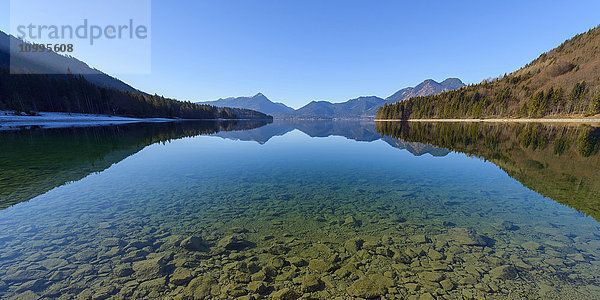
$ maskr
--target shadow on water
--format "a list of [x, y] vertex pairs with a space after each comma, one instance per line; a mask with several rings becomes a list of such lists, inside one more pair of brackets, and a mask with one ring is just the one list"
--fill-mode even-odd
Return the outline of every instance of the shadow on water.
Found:
[[227, 131], [247, 130], [267, 125], [268, 121], [186, 121], [182, 122], [150, 123], [107, 126], [45, 129], [33, 127], [26, 130], [8, 131], [0, 131], [0, 210], [28, 200], [66, 183], [79, 180], [92, 173], [103, 171], [112, 165], [136, 153], [149, 145], [181, 138]]
[[378, 133], [405, 141], [424, 143], [480, 157], [497, 165], [509, 175], [520, 182], [526, 187], [554, 200], [600, 220], [600, 128], [587, 125], [568, 125], [535, 123], [523, 124], [483, 123], [441, 123], [401, 122], [376, 122]]

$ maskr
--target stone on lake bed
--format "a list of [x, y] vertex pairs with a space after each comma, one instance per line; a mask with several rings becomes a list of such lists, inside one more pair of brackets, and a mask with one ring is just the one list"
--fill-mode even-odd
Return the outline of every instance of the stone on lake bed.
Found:
[[253, 293], [259, 294], [263, 294], [267, 292], [268, 290], [267, 286], [266, 285], [263, 281], [253, 281], [248, 284], [247, 289], [248, 290]]
[[361, 222], [354, 217], [352, 216], [350, 216], [346, 218], [343, 224], [343, 226], [347, 226], [351, 227], [360, 226], [361, 224]]
[[126, 277], [134, 273], [134, 271], [132, 267], [128, 264], [120, 264], [122, 265], [118, 265], [113, 268], [113, 276], [116, 277]]
[[152, 243], [150, 241], [146, 240], [136, 240], [129, 242], [126, 246], [126, 248], [133, 249], [141, 249], [148, 246], [152, 245]]
[[479, 234], [477, 234], [475, 230], [464, 228], [451, 228], [448, 233], [448, 238], [452, 241], [458, 244], [464, 245], [479, 246], [483, 246], [487, 245], [486, 238]]
[[101, 246], [105, 247], [109, 247], [122, 246], [124, 243], [118, 238], [106, 238], [101, 242]]
[[133, 265], [133, 269], [135, 272], [135, 276], [142, 279], [150, 279], [158, 277], [162, 274], [165, 266], [165, 261], [163, 257], [159, 258], [151, 259], [135, 262]]
[[423, 279], [432, 282], [440, 282], [444, 277], [443, 273], [437, 272], [421, 272], [423, 273], [419, 273], [418, 276]]
[[193, 275], [192, 271], [186, 268], [181, 267], [176, 269], [175, 270], [170, 278], [170, 282], [176, 285], [184, 285], [188, 283], [193, 277]]
[[535, 251], [541, 249], [542, 247], [539, 243], [531, 241], [530, 241], [522, 244], [522, 247], [527, 250], [531, 251]]
[[35, 299], [40, 299], [40, 296], [34, 292], [30, 290], [28, 290], [24, 292], [19, 294], [14, 297], [14, 299], [24, 300]]
[[240, 234], [241, 233], [245, 233], [249, 232], [248, 230], [242, 227], [234, 227], [230, 228], [230, 230], [232, 233]]
[[182, 241], [180, 244], [180, 248], [181, 247], [188, 250], [198, 250], [202, 249], [206, 246], [205, 245], [203, 241], [200, 237], [194, 236], [190, 236]]
[[5, 275], [2, 279], [2, 280], [10, 282], [28, 281], [33, 280], [40, 278], [44, 278], [48, 273], [47, 271], [37, 270], [21, 270], [14, 273], [10, 273]]
[[436, 298], [430, 293], [426, 293], [422, 294], [419, 298], [419, 300], [435, 300]]
[[67, 260], [56, 258], [49, 258], [51, 259], [46, 259], [39, 262], [38, 263], [42, 266], [48, 270], [53, 270], [59, 268], [68, 264]]
[[112, 227], [112, 225], [108, 222], [99, 222], [98, 224], [97, 222], [97, 227], [101, 229], [107, 229]]
[[426, 236], [422, 234], [420, 234], [416, 235], [410, 236], [410, 241], [416, 244], [420, 244], [427, 243], [429, 240]]
[[212, 287], [217, 284], [216, 280], [212, 277], [208, 276], [200, 276], [191, 280], [187, 286], [185, 291], [183, 295], [192, 296], [188, 298], [195, 299], [208, 299], [211, 294]]
[[498, 228], [502, 230], [507, 230], [511, 231], [518, 230], [519, 228], [519, 226], [515, 225], [513, 222], [509, 221], [503, 221], [499, 226]]
[[279, 269], [283, 267], [285, 265], [286, 261], [281, 257], [276, 256], [271, 259], [271, 266], [275, 268], [275, 269]]
[[347, 292], [351, 295], [356, 297], [367, 298], [375, 298], [379, 297], [387, 292], [385, 287], [370, 279], [365, 277], [364, 277], [357, 280], [351, 285], [347, 288]]
[[97, 251], [93, 249], [86, 249], [81, 251], [80, 251], [73, 255], [72, 258], [79, 262], [88, 261], [97, 257]]
[[142, 290], [155, 291], [162, 291], [166, 289], [167, 287], [167, 282], [166, 277], [161, 277], [154, 279], [150, 280], [140, 283], [138, 289]]
[[433, 260], [439, 260], [443, 258], [443, 255], [439, 252], [433, 249], [429, 249], [428, 253], [427, 254], [428, 257]]
[[348, 240], [347, 240], [344, 245], [345, 249], [350, 253], [353, 254], [359, 251], [361, 248], [364, 242], [364, 240], [360, 238], [353, 238]]
[[451, 280], [447, 279], [440, 281], [440, 284], [445, 291], [449, 291], [453, 289], [454, 287], [454, 285]]
[[302, 258], [298, 257], [290, 257], [288, 260], [290, 263], [291, 264], [297, 267], [301, 267], [307, 265], [307, 261]]
[[225, 237], [220, 240], [219, 239], [218, 246], [220, 247], [229, 250], [241, 250], [249, 246], [251, 244], [240, 235], [238, 234], [233, 234]]
[[300, 296], [295, 291], [288, 288], [284, 288], [272, 294], [272, 299], [277, 300], [294, 300], [299, 298]]
[[323, 260], [319, 259], [313, 259], [309, 261], [309, 263], [308, 267], [313, 270], [320, 272], [327, 272], [334, 268], [334, 265]]
[[489, 271], [490, 276], [495, 279], [503, 279], [501, 280], [511, 279], [515, 278], [517, 276], [517, 272], [515, 268], [512, 266], [508, 265], [504, 265], [504, 266], [497, 267]]
[[301, 285], [302, 289], [302, 291], [307, 292], [313, 292], [318, 290], [321, 286], [321, 282], [319, 278], [314, 275], [305, 275], [302, 279]]

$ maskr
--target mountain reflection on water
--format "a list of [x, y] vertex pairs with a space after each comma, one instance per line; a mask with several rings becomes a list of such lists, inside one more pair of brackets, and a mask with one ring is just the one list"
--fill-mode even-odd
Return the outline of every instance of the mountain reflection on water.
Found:
[[311, 137], [318, 137], [341, 136], [353, 140], [361, 142], [373, 142], [379, 140], [383, 140], [391, 146], [400, 149], [405, 149], [417, 157], [428, 153], [434, 156], [446, 156], [450, 151], [419, 142], [407, 142], [397, 138], [387, 136], [383, 136], [376, 131], [375, 123], [366, 121], [338, 120], [340, 121], [322, 120], [303, 121], [301, 120], [276, 120], [268, 126], [247, 131], [227, 132], [214, 133], [214, 135], [224, 138], [245, 141], [253, 141], [263, 144], [267, 142], [272, 138], [276, 136], [281, 136], [296, 129], [306, 134]]

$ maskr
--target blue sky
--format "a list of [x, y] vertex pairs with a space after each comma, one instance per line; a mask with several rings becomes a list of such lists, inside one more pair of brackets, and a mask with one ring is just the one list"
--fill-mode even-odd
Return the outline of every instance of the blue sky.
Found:
[[[297, 108], [313, 100], [343, 101], [362, 95], [388, 96], [402, 88], [415, 85], [428, 77], [439, 81], [449, 77], [459, 77], [466, 83], [476, 83], [486, 78], [514, 71], [572, 36], [599, 25], [600, 1], [360, 1], [348, 0], [338, 1], [217, 0], [211, 1], [152, 1], [152, 72], [148, 75], [113, 74], [139, 89], [184, 100], [213, 100], [221, 97], [251, 95], [261, 92], [271, 99]], [[5, 32], [8, 27], [8, 0], [0, 0], [4, 7], [0, 25]]]

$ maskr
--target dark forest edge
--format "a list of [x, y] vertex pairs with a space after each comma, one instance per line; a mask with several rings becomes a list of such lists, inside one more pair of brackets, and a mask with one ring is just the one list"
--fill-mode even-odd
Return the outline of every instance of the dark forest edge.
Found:
[[510, 74], [487, 80], [477, 84], [431, 96], [415, 97], [405, 101], [382, 106], [377, 113], [376, 119], [408, 120], [413, 119], [468, 119], [491, 118], [559, 118], [588, 117], [600, 114], [600, 77], [597, 71], [600, 66], [600, 26], [566, 41], [558, 47], [542, 55], [526, 66]]
[[190, 102], [171, 99], [156, 95], [150, 95], [140, 92], [125, 91], [113, 88], [101, 87], [89, 82], [83, 76], [70, 74], [62, 75], [30, 74], [10, 74], [9, 69], [0, 67], [0, 110], [14, 111], [21, 114], [34, 115], [38, 112], [61, 112], [108, 115], [141, 118], [198, 119], [272, 119], [272, 117], [263, 113], [247, 109], [220, 107], [201, 105]]
[[406, 141], [423, 143], [479, 157], [492, 162], [528, 188], [554, 200], [600, 220], [600, 173], [596, 170], [600, 169], [600, 128], [587, 125], [570, 126], [536, 123], [497, 123], [387, 122], [377, 122], [376, 126], [378, 133]]

